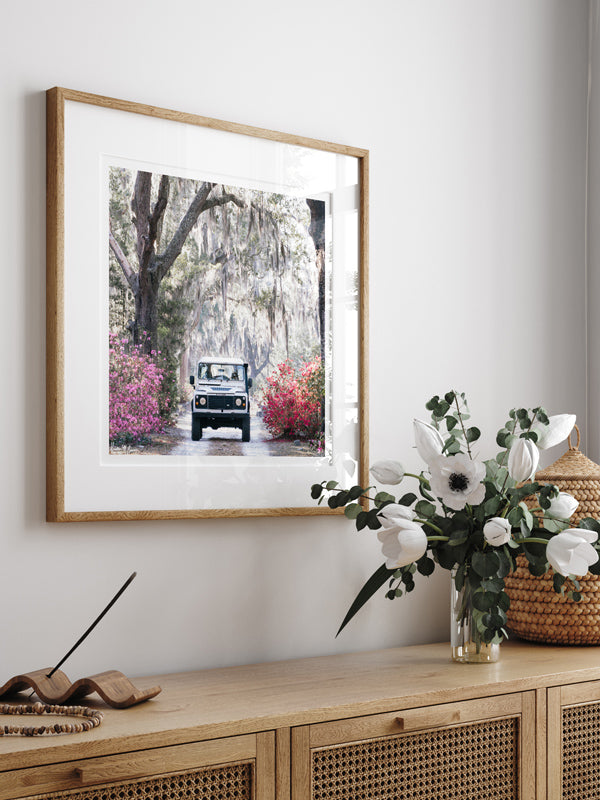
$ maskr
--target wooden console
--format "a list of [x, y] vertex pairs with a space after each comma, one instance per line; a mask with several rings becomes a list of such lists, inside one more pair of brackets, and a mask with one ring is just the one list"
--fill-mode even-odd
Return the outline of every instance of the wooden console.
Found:
[[84, 733], [30, 738], [11, 736], [0, 737], [0, 799], [50, 797], [56, 800], [150, 800], [415, 800], [598, 800], [600, 796], [600, 648], [558, 647], [512, 642], [502, 645], [501, 661], [493, 665], [452, 664], [449, 644], [419, 646], [135, 679], [139, 687], [162, 685], [160, 696], [124, 711], [105, 707], [99, 699], [88, 698], [85, 703], [105, 711], [102, 726]]

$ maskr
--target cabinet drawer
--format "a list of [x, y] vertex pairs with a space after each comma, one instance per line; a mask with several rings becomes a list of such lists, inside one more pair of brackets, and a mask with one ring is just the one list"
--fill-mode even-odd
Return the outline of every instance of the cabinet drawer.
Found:
[[123, 797], [133, 800], [151, 797], [186, 799], [208, 797], [221, 800], [251, 800], [255, 797], [272, 800], [274, 792], [272, 779], [274, 759], [274, 734], [270, 732], [140, 751], [104, 757], [93, 758], [0, 773], [0, 800], [37, 796], [78, 800], [116, 800]]
[[594, 681], [548, 689], [548, 800], [600, 800], [600, 681]]
[[448, 797], [448, 788], [454, 786], [461, 789], [461, 796], [483, 800], [533, 800], [535, 794], [535, 693], [527, 692], [486, 699], [444, 704], [294, 728], [292, 742], [293, 800], [353, 800], [362, 796], [374, 800], [412, 800], [417, 797], [436, 800]]

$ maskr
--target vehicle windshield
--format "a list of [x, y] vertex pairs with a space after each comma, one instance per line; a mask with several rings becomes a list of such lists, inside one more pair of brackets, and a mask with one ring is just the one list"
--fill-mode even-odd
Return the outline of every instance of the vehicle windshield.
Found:
[[214, 363], [207, 364], [203, 363], [199, 363], [198, 368], [198, 376], [199, 380], [237, 381], [245, 381], [245, 369], [243, 365]]

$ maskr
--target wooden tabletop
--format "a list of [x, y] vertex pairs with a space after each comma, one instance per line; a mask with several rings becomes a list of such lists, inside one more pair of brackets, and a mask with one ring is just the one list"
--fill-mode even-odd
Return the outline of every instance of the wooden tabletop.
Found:
[[516, 642], [503, 643], [498, 664], [459, 664], [451, 662], [449, 643], [372, 651], [133, 679], [140, 690], [159, 683], [163, 690], [156, 698], [128, 709], [118, 710], [107, 707], [95, 694], [85, 699], [84, 705], [102, 709], [105, 718], [100, 727], [89, 732], [31, 738], [8, 736], [0, 738], [0, 771], [121, 752], [351, 717], [419, 706], [600, 679], [600, 647], [564, 647]]

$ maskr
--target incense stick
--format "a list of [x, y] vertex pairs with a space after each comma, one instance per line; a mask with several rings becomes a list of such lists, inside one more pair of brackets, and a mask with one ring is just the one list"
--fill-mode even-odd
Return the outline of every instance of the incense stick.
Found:
[[123, 585], [104, 609], [68, 652], [63, 657], [47, 676], [50, 679], [53, 675], [81, 644], [93, 630], [119, 598], [127, 588], [136, 576], [137, 572], [133, 572]]

